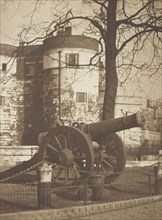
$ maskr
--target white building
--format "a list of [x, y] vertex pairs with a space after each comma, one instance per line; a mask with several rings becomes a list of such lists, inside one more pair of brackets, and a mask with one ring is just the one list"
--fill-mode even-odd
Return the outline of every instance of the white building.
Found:
[[86, 122], [98, 120], [99, 113], [98, 106], [99, 80], [99, 69], [96, 65], [96, 60], [94, 60], [90, 63], [91, 58], [98, 52], [98, 40], [84, 36], [72, 35], [71, 27], [67, 27], [64, 31], [58, 32], [56, 36], [52, 36], [44, 40], [43, 44], [37, 45], [13, 47], [12, 45], [1, 44], [1, 50], [0, 54], [1, 58], [1, 85], [0, 108], [0, 120], [1, 124], [0, 137], [0, 141], [1, 145], [14, 145], [21, 144], [23, 133], [30, 127], [36, 135], [54, 126], [56, 119], [61, 118], [65, 124], [70, 124], [75, 121], [82, 121]]

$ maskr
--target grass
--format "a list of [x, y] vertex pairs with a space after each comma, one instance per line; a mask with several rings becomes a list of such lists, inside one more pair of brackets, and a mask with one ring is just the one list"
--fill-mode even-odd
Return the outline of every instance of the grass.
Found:
[[[93, 191], [93, 195], [97, 195], [96, 200], [98, 201], [91, 201], [90, 197], [85, 201], [92, 204], [94, 203], [109, 202], [118, 201], [136, 198], [148, 196], [154, 194], [154, 172], [152, 167], [145, 167], [141, 168], [126, 168], [124, 172], [113, 182], [111, 184], [96, 186], [89, 186], [86, 190], [90, 196]], [[12, 183], [2, 183], [0, 193], [0, 201], [1, 207], [0, 211], [1, 213], [27, 210], [38, 209], [37, 186], [37, 178], [36, 173], [32, 172], [26, 174], [13, 179]], [[85, 203], [84, 185], [80, 185], [80, 187], [74, 185], [73, 188], [58, 188], [53, 188], [50, 195], [52, 200], [52, 208], [58, 208], [72, 206], [80, 205], [84, 205]], [[104, 191], [102, 191], [102, 187], [104, 187]], [[103, 196], [104, 193], [108, 196]]]

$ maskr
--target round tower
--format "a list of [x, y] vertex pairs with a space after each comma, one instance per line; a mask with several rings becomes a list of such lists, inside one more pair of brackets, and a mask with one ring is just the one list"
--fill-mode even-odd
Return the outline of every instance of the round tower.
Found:
[[52, 127], [55, 123], [56, 119], [58, 118], [63, 120], [65, 124], [70, 124], [75, 121], [90, 121], [88, 120], [96, 121], [98, 118], [97, 99], [98, 95], [99, 75], [99, 69], [93, 64], [89, 64], [91, 59], [98, 51], [98, 40], [85, 36], [71, 35], [71, 27], [67, 27], [64, 31], [59, 31], [56, 36], [53, 36], [44, 40], [43, 44], [44, 48], [43, 61], [43, 97], [44, 115], [44, 119], [48, 128]]

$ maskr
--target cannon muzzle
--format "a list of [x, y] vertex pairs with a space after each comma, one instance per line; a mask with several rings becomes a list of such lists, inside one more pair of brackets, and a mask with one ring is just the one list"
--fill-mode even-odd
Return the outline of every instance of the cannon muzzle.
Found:
[[86, 124], [83, 125], [82, 130], [82, 131], [90, 134], [92, 138], [92, 140], [96, 140], [96, 138], [100, 137], [100, 136], [113, 133], [131, 128], [138, 127], [144, 127], [146, 121], [144, 115], [140, 112], [135, 113], [135, 114], [118, 118], [107, 120], [102, 121], [94, 123]]

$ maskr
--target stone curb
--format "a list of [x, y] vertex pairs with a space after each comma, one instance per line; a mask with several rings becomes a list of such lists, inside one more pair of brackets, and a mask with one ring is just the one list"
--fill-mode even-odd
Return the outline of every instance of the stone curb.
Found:
[[152, 166], [160, 161], [158, 160], [153, 160], [151, 161], [127, 161], [126, 163], [126, 167], [139, 167]]
[[158, 196], [145, 197], [136, 199], [121, 201], [114, 202], [110, 203], [92, 204], [93, 205], [80, 206], [65, 208], [59, 209], [41, 210], [21, 212], [16, 213], [2, 214], [0, 216], [0, 220], [51, 220], [56, 219], [54, 220], [64, 219], [72, 217], [76, 217], [99, 213], [108, 211], [112, 211], [114, 210], [127, 208], [140, 205], [157, 201], [162, 200], [162, 195], [158, 195]]

